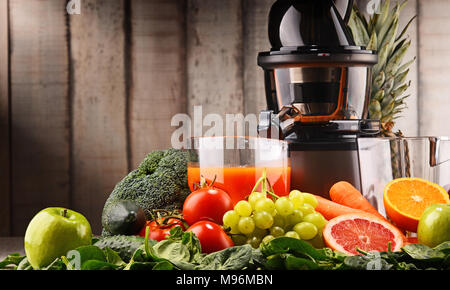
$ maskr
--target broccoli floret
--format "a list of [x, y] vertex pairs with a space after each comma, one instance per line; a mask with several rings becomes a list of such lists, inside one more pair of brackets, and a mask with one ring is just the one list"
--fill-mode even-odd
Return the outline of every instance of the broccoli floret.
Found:
[[[106, 213], [111, 203], [121, 200], [134, 200], [148, 214], [149, 211], [156, 209], [166, 209], [168, 210], [181, 209], [185, 199], [190, 192], [187, 180], [187, 171], [188, 153], [184, 151], [172, 149], [161, 151], [155, 151], [149, 154], [139, 166], [139, 167], [131, 172], [121, 181], [117, 184], [107, 200], [104, 207], [102, 218], [103, 225], [107, 217]], [[108, 236], [107, 231], [103, 230], [103, 235]]]

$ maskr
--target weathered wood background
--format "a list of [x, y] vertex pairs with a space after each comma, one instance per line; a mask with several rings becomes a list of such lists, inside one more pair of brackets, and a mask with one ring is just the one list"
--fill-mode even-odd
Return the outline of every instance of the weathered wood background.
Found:
[[[268, 11], [274, 0], [81, 0], [81, 15], [68, 15], [66, 11], [67, 0], [0, 0], [0, 236], [23, 235], [28, 222], [37, 211], [47, 206], [66, 206], [81, 212], [91, 221], [95, 232], [99, 232], [101, 211], [105, 200], [116, 183], [142, 160], [149, 151], [170, 147], [171, 119], [175, 113], [190, 113], [193, 106], [202, 104], [204, 113], [256, 113], [265, 106], [262, 72], [256, 64], [257, 52], [269, 49], [266, 30]], [[413, 83], [406, 117], [398, 121], [398, 127], [408, 135], [450, 135], [447, 111], [450, 107], [450, 44], [450, 0], [410, 0], [403, 14], [403, 24], [415, 14], [419, 16], [409, 31], [413, 44], [408, 56], [419, 56], [410, 76]]]

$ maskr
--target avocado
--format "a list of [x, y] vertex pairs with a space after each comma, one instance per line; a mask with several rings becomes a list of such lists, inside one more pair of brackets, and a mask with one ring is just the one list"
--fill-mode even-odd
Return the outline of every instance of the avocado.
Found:
[[146, 220], [144, 211], [139, 206], [137, 203], [131, 200], [119, 200], [111, 203], [105, 208], [103, 217], [102, 222], [104, 229], [112, 235], [134, 235], [139, 233], [141, 229], [145, 226]]

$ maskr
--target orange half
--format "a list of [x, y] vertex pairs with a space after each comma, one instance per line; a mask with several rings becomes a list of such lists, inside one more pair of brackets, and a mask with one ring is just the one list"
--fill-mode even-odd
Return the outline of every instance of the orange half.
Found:
[[422, 214], [426, 208], [433, 204], [440, 203], [450, 203], [449, 196], [446, 190], [439, 185], [420, 178], [400, 178], [392, 181], [384, 188], [383, 198], [386, 212], [390, 219], [400, 228], [412, 232], [416, 232], [417, 230], [418, 223]]

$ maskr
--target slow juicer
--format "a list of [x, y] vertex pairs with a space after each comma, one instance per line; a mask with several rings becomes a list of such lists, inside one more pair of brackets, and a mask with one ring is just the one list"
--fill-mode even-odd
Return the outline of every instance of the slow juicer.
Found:
[[358, 152], [358, 139], [377, 135], [380, 131], [380, 121], [367, 120], [372, 66], [377, 63], [377, 53], [356, 45], [346, 23], [354, 1], [312, 0], [278, 0], [273, 4], [269, 16], [269, 37], [272, 47], [270, 51], [258, 53], [258, 65], [264, 69], [266, 94], [268, 110], [261, 112], [258, 130], [260, 136], [288, 140], [291, 165], [291, 188], [313, 193], [328, 197], [329, 188], [337, 181], [346, 180], [361, 190], [360, 162]]

